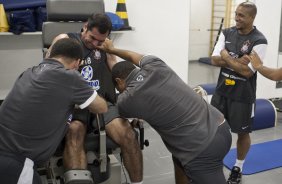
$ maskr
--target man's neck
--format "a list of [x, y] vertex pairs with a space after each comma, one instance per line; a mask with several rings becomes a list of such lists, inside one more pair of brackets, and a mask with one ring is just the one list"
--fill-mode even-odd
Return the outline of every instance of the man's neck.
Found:
[[254, 28], [254, 26], [252, 26], [250, 27], [242, 30], [238, 30], [238, 31], [240, 34], [245, 35], [249, 34]]
[[54, 59], [61, 63], [64, 67], [64, 68], [69, 69], [71, 69], [71, 66], [66, 62], [65, 62], [63, 58], [59, 57], [56, 57], [51, 59]]

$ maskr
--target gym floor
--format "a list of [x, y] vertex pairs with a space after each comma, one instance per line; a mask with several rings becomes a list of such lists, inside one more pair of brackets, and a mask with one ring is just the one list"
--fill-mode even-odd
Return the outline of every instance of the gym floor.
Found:
[[[147, 124], [145, 124], [145, 138], [149, 140], [150, 146], [145, 148], [143, 151], [144, 163], [144, 184], [174, 184], [174, 177], [173, 164], [171, 158], [171, 154], [168, 152], [158, 134]], [[216, 83], [218, 75], [219, 68], [205, 64], [200, 63], [196, 61], [191, 61], [189, 64], [189, 85], [193, 87], [199, 84]], [[275, 169], [256, 174], [245, 176], [243, 176], [243, 184], [281, 184], [282, 178], [282, 168]], [[252, 144], [264, 142], [278, 139], [282, 138], [282, 113], [278, 112], [277, 122], [277, 126], [273, 128], [264, 129], [255, 131], [251, 134]], [[232, 148], [235, 147], [235, 142], [237, 139], [237, 135], [232, 135], [233, 139]], [[227, 179], [230, 171], [225, 168], [224, 167], [224, 172]], [[123, 182], [125, 182], [125, 178], [123, 175], [122, 177]]]

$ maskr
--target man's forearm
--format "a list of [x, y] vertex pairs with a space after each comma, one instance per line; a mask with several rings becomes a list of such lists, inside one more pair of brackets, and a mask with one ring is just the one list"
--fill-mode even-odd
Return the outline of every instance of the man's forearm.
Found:
[[112, 54], [107, 53], [107, 62], [110, 69], [111, 70], [112, 70], [113, 66], [117, 63], [116, 56]]
[[277, 69], [269, 68], [265, 66], [261, 65], [258, 69], [257, 67], [257, 71], [265, 77], [271, 80], [278, 81], [282, 80], [282, 68]]
[[111, 48], [113, 49], [109, 50], [109, 53], [113, 54], [125, 60], [130, 61], [134, 64], [138, 66], [139, 66], [139, 62], [142, 58], [144, 56], [140, 54], [132, 51], [115, 48]]
[[230, 56], [225, 58], [225, 62], [226, 62], [229, 68], [230, 68], [236, 72], [242, 75], [243, 76], [248, 78], [252, 76], [253, 74], [252, 70], [248, 67], [248, 65], [243, 64], [239, 62], [235, 59]]
[[142, 59], [143, 55], [140, 54], [133, 51], [126, 50], [120, 49], [114, 47], [112, 41], [110, 39], [106, 39], [100, 46], [96, 46], [96, 48], [100, 49], [110, 54], [113, 54], [125, 60], [129, 61], [138, 66], [141, 59]]
[[228, 66], [226, 62], [220, 57], [222, 56], [212, 56], [211, 59], [211, 64], [215, 66], [222, 67], [227, 67]]

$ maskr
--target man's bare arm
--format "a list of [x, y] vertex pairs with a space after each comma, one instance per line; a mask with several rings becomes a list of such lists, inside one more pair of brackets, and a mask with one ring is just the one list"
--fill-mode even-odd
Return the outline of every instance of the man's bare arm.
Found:
[[51, 46], [49, 47], [45, 56], [45, 58], [48, 58], [50, 54], [52, 47], [53, 44], [60, 39], [65, 38], [69, 38], [67, 34], [61, 34], [57, 36], [53, 39]]
[[107, 112], [108, 108], [106, 101], [101, 97], [98, 94], [93, 101], [92, 101], [88, 107], [89, 110], [93, 113], [103, 113]]
[[211, 59], [211, 64], [215, 66], [222, 67], [227, 67], [228, 66], [226, 62], [220, 57], [222, 56], [212, 56]]
[[221, 51], [221, 56], [224, 61], [225, 61], [228, 66], [227, 67], [231, 68], [233, 70], [238, 73], [247, 78], [251, 77], [254, 73], [248, 66], [249, 65], [243, 64], [241, 63], [243, 62], [237, 61], [241, 59], [235, 59], [230, 56], [227, 50], [226, 51], [225, 49]]
[[261, 65], [262, 66], [258, 68], [257, 71], [265, 77], [269, 79], [274, 81], [278, 81], [282, 80], [282, 68], [271, 68]]
[[134, 64], [138, 66], [140, 61], [144, 55], [131, 51], [128, 50], [118, 49], [114, 47], [111, 40], [108, 39], [107, 38], [101, 46], [97, 46], [97, 48], [103, 50], [108, 53], [113, 54], [125, 60], [130, 61]]
[[117, 62], [116, 56], [112, 54], [107, 53], [106, 56], [107, 54], [107, 63], [110, 70], [112, 70], [112, 68]]
[[270, 68], [263, 65], [263, 63], [258, 55], [254, 50], [250, 55], [249, 57], [252, 64], [255, 69], [261, 74], [265, 77], [271, 80], [278, 81], [282, 80], [282, 68]]

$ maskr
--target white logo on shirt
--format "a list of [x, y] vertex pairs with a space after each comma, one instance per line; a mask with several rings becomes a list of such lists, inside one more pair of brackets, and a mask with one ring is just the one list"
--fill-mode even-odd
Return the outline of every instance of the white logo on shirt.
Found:
[[136, 79], [136, 81], [143, 81], [144, 79], [144, 77], [142, 75], [138, 75]]
[[93, 51], [94, 53], [94, 59], [98, 60], [101, 59], [101, 54], [99, 50], [95, 50]]
[[243, 130], [249, 127], [247, 126], [241, 128], [243, 129]]

